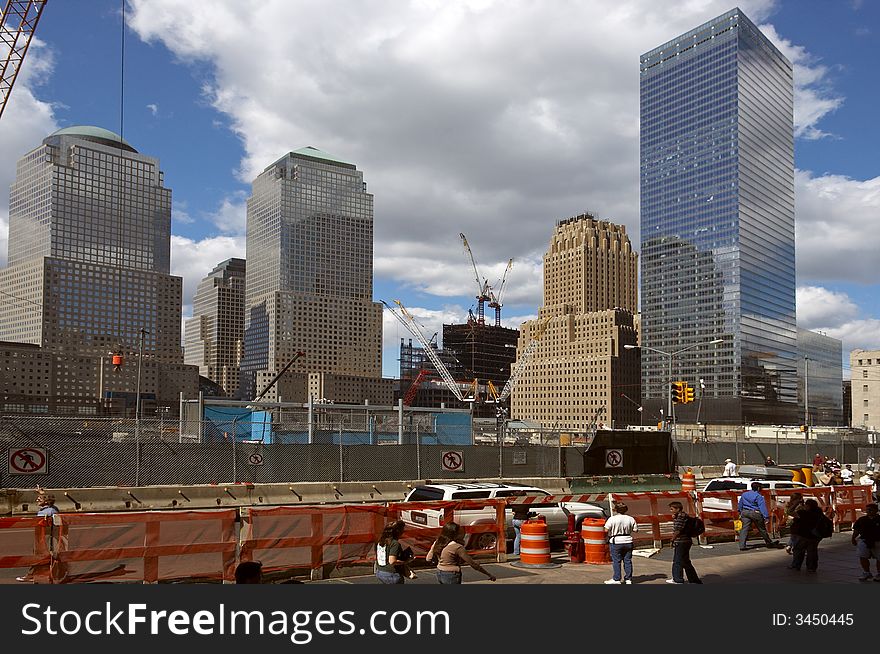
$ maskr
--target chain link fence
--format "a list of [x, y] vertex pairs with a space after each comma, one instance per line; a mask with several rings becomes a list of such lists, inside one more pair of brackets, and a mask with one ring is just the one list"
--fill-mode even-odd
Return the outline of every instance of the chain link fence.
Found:
[[243, 483], [331, 482], [344, 481], [407, 481], [421, 479], [457, 479], [556, 477], [583, 473], [583, 449], [560, 446], [560, 441], [531, 444], [511, 436], [493, 443], [473, 444], [469, 423], [431, 419], [432, 414], [406, 416], [402, 427], [396, 422], [352, 416], [336, 423], [308, 418], [299, 412], [283, 413], [279, 422], [262, 415], [226, 411], [207, 420], [74, 418], [0, 417], [0, 448], [7, 460], [0, 470], [0, 487], [29, 488], [40, 486], [56, 488]]

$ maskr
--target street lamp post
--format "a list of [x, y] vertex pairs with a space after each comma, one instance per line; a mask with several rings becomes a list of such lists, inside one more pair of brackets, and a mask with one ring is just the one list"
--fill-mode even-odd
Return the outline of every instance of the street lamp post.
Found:
[[673, 411], [672, 392], [671, 388], [672, 382], [672, 362], [674, 357], [684, 352], [705, 344], [717, 344], [723, 342], [723, 339], [718, 338], [704, 343], [696, 343], [672, 352], [669, 352], [652, 347], [643, 345], [640, 346], [627, 344], [623, 346], [626, 349], [635, 349], [640, 348], [652, 351], [667, 357], [668, 363], [667, 396], [668, 396], [666, 420], [668, 427], [671, 423], [674, 429]]
[[804, 398], [805, 402], [804, 415], [805, 452], [805, 461], [809, 461], [809, 432], [810, 428], [809, 421], [808, 396], [808, 364], [811, 359], [805, 356], [804, 359]]

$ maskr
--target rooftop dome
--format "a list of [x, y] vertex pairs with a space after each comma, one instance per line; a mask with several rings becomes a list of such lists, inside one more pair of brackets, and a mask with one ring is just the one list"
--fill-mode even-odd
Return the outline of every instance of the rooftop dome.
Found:
[[86, 126], [80, 125], [63, 128], [53, 133], [51, 136], [72, 136], [81, 138], [112, 147], [119, 148], [121, 143], [123, 149], [133, 152], [138, 151], [117, 134], [108, 130], [94, 126]]

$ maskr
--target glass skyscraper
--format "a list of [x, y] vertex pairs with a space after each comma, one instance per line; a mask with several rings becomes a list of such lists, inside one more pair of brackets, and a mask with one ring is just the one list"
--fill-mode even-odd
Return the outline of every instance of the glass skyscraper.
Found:
[[247, 263], [245, 309], [245, 350], [241, 365], [243, 397], [250, 399], [258, 395], [300, 350], [306, 353], [264, 397], [267, 401], [279, 398], [304, 402], [309, 394], [330, 399], [314, 388], [306, 388], [303, 373], [330, 373], [337, 376], [337, 383], [347, 383], [359, 402], [378, 396], [371, 389], [359, 390], [381, 379], [382, 304], [372, 302], [373, 248], [373, 199], [357, 167], [310, 146], [287, 154], [264, 170], [253, 182], [253, 192], [247, 203]]
[[[689, 381], [703, 401], [677, 407], [678, 421], [695, 421], [698, 405], [702, 422], [751, 423], [792, 423], [798, 420], [798, 350], [795, 307], [793, 96], [792, 65], [739, 9], [734, 9], [642, 55], [640, 63], [640, 153], [642, 297], [642, 386], [645, 409], [650, 416], [666, 405], [671, 355], [673, 380]], [[707, 342], [721, 338], [723, 342], [713, 346]]]

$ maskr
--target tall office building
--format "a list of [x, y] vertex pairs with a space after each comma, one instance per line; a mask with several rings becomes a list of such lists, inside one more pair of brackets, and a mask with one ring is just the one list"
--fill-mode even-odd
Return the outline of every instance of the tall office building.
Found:
[[841, 426], [847, 424], [849, 417], [844, 414], [843, 403], [842, 341], [821, 333], [798, 328], [798, 337], [799, 357], [798, 361], [799, 393], [799, 403], [804, 425]]
[[[640, 65], [641, 119], [641, 155], [640, 159], [642, 291], [642, 385], [645, 409], [651, 414], [666, 406], [671, 358], [673, 379], [705, 386], [701, 407], [703, 421], [735, 423], [792, 423], [798, 421], [798, 356], [795, 308], [795, 264], [792, 65], [739, 9], [734, 9], [642, 55]], [[679, 420], [694, 420], [695, 404], [678, 406]]]
[[[136, 356], [143, 340], [144, 363], [142, 392], [168, 404], [175, 404], [180, 391], [197, 392], [197, 373], [184, 365], [180, 337], [182, 278], [170, 275], [171, 190], [165, 187], [158, 160], [139, 153], [116, 134], [97, 127], [79, 126], [58, 130], [18, 161], [16, 178], [11, 188], [8, 267], [0, 272], [0, 285], [9, 296], [0, 306], [0, 340], [39, 346], [44, 356], [54, 357], [53, 394], [81, 398], [112, 397], [114, 393], [133, 396], [136, 390]], [[109, 355], [122, 353], [127, 363], [114, 372]], [[81, 366], [82, 358], [94, 358], [91, 366]]]
[[634, 314], [637, 304], [637, 275], [638, 255], [633, 251], [624, 227], [585, 214], [558, 222], [544, 258], [544, 305], [540, 308], [538, 320], [523, 323], [517, 351], [517, 360], [533, 339], [539, 339], [533, 358], [527, 362], [512, 392], [511, 418], [536, 421], [549, 428], [586, 432], [600, 422], [609, 427], [639, 424], [638, 400], [640, 393], [639, 357], [637, 350], [623, 348], [638, 343]]
[[880, 350], [867, 350], [857, 349], [850, 352], [851, 382], [851, 426], [872, 431], [880, 430]]
[[244, 259], [233, 258], [220, 263], [199, 284], [193, 298], [193, 317], [185, 321], [185, 363], [198, 366], [200, 374], [219, 385], [229, 397], [238, 397], [240, 365], [243, 348], [245, 278], [246, 264]]
[[263, 391], [300, 350], [304, 353], [263, 398], [267, 400], [305, 401], [309, 397], [342, 402], [391, 403], [392, 383], [381, 379], [382, 306], [372, 301], [373, 243], [373, 197], [366, 189], [362, 173], [353, 165], [314, 148], [308, 147], [289, 153], [265, 169], [254, 181], [252, 194], [247, 203], [247, 270], [245, 316], [245, 352], [242, 364], [242, 392], [251, 399]]

